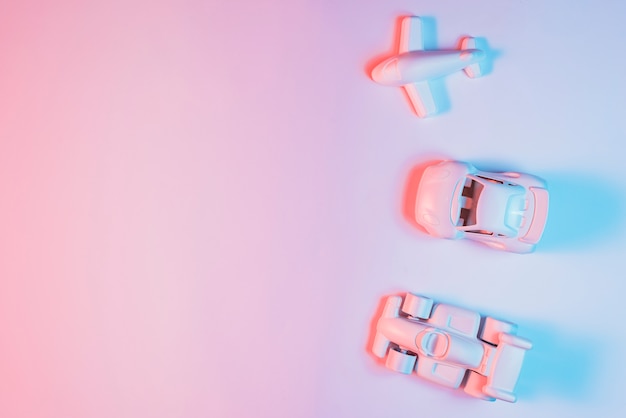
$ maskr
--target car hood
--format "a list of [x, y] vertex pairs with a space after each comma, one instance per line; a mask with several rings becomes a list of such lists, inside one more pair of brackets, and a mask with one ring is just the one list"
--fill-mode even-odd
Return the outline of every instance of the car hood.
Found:
[[444, 161], [425, 170], [420, 182], [417, 195], [415, 209], [415, 216], [416, 222], [424, 227], [430, 235], [446, 238], [459, 238], [462, 234], [456, 227], [456, 220], [452, 220], [451, 211], [453, 200], [460, 198], [454, 194], [458, 183], [464, 181], [466, 176], [472, 171], [470, 164], [452, 161]]

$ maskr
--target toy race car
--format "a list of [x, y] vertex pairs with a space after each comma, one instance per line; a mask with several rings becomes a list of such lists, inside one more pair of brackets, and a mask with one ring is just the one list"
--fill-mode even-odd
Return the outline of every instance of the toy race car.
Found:
[[429, 234], [438, 237], [451, 239], [466, 238], [482, 242], [490, 247], [517, 253], [525, 253], [532, 252], [542, 235], [547, 218], [549, 197], [546, 182], [538, 177], [527, 174], [511, 172], [495, 173], [479, 171], [470, 164], [456, 161], [444, 161], [426, 168], [420, 181], [417, 193], [415, 207], [415, 221], [425, 228]]
[[499, 399], [510, 402], [516, 402], [514, 390], [522, 365], [525, 353], [533, 345], [526, 339], [516, 336], [517, 325], [489, 317], [481, 318], [480, 314], [469, 310], [445, 304], [434, 304], [431, 298], [407, 293], [405, 297], [389, 296], [382, 314], [377, 323], [377, 329], [372, 350], [377, 357], [386, 359], [386, 366], [392, 370], [407, 374], [415, 370], [418, 376], [450, 388], [463, 387], [464, 391], [471, 396], [490, 401]]

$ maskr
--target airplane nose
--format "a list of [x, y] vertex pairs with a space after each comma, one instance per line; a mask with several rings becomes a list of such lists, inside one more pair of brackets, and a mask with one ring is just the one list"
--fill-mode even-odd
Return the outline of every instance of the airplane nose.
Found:
[[399, 81], [401, 78], [398, 67], [398, 59], [395, 57], [384, 61], [376, 66], [372, 71], [371, 75], [373, 80], [378, 83], [383, 84], [388, 84]]
[[385, 73], [383, 72], [383, 68], [385, 68], [385, 64], [386, 63], [382, 62], [376, 66], [372, 71], [372, 79], [376, 82], [381, 84], [385, 84]]

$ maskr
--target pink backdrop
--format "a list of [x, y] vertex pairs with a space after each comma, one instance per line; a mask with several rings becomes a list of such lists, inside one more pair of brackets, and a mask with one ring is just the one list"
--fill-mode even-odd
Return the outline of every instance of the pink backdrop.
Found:
[[[111, 0], [104, 2], [26, 0], [0, 6], [0, 417], [370, 417], [398, 415], [477, 416], [619, 416], [626, 344], [623, 297], [624, 207], [623, 154], [626, 62], [623, 51], [625, 6], [616, 1], [599, 7], [590, 2], [510, 2], [316, 1]], [[371, 324], [382, 296], [407, 289], [519, 322], [520, 334], [536, 342], [520, 379], [518, 404], [482, 403], [409, 377], [389, 373], [367, 353]], [[544, 240], [535, 254], [524, 256], [494, 252], [469, 243], [431, 240], [404, 218], [408, 175], [423, 161], [434, 158], [457, 158], [481, 167], [527, 171], [545, 177], [552, 186], [552, 208]], [[397, 16], [418, 13], [433, 18], [439, 47], [452, 47], [464, 33], [484, 37], [498, 53], [492, 75], [471, 81], [459, 73], [444, 81], [451, 111], [427, 122], [415, 118], [400, 90], [374, 85], [365, 72], [374, 59], [392, 52]]]

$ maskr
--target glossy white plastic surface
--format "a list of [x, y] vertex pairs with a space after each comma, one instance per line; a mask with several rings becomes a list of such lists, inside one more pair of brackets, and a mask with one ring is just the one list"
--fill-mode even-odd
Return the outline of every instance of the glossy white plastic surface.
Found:
[[491, 317], [485, 317], [480, 331], [479, 338], [486, 342], [493, 344], [497, 344], [499, 340], [500, 333], [505, 333], [513, 335], [517, 333], [517, 325], [510, 322], [498, 320]]
[[485, 59], [485, 52], [476, 48], [475, 40], [469, 36], [461, 39], [461, 48], [457, 50], [425, 50], [422, 31], [422, 22], [419, 17], [413, 16], [403, 18], [401, 25], [400, 43], [397, 55], [388, 58], [377, 65], [372, 71], [371, 76], [374, 81], [383, 85], [401, 87], [405, 89], [417, 115], [421, 117], [431, 116], [439, 112], [438, 107], [428, 81], [462, 70], [471, 78], [479, 77], [483, 73], [480, 66], [480, 62]]
[[405, 297], [402, 307], [402, 311], [408, 315], [414, 317], [422, 319], [427, 319], [430, 317], [433, 305], [433, 300], [429, 298], [408, 293]]
[[486, 376], [484, 376], [476, 372], [472, 371], [468, 371], [467, 374], [463, 389], [470, 396], [489, 401], [493, 401], [496, 399], [483, 392], [483, 387], [485, 387], [487, 380]]
[[470, 164], [457, 161], [444, 161], [426, 168], [419, 183], [415, 204], [415, 219], [430, 235], [442, 238], [452, 239], [465, 238], [481, 242], [493, 248], [518, 253], [528, 253], [534, 250], [542, 235], [547, 219], [549, 195], [546, 182], [541, 178], [528, 174], [508, 172], [500, 173], [480, 171]]
[[[474, 397], [485, 400], [500, 399], [509, 402], [516, 402], [515, 387], [523, 362], [525, 352], [532, 347], [531, 341], [514, 335], [517, 325], [488, 317], [481, 321], [481, 315], [473, 311], [446, 304], [435, 304], [428, 319], [419, 319], [406, 313], [414, 306], [418, 306], [432, 299], [407, 293], [405, 297], [406, 310], [399, 295], [388, 297], [382, 314], [377, 323], [374, 344], [372, 351], [377, 357], [386, 358], [386, 366], [394, 371], [409, 373], [414, 368], [418, 376], [447, 387], [456, 389], [463, 386], [466, 393]], [[486, 336], [489, 342], [479, 339], [479, 335]]]
[[399, 349], [394, 347], [389, 350], [386, 361], [386, 367], [397, 372], [405, 374], [409, 374], [413, 371], [417, 358], [415, 354], [408, 353]]

